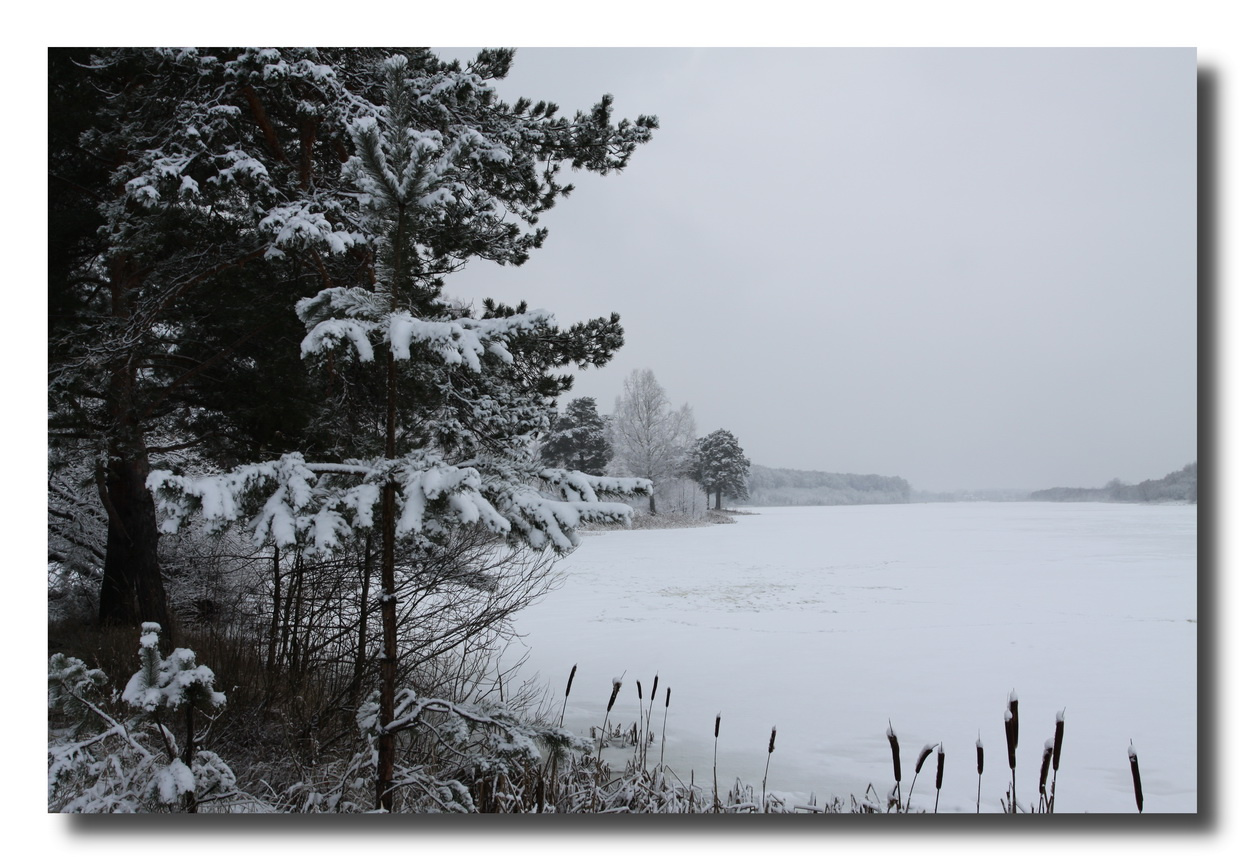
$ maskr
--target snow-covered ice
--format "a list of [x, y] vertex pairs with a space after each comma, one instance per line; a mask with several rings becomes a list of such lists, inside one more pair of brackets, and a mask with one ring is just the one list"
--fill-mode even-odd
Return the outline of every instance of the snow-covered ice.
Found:
[[[1066, 723], [1057, 787], [1058, 812], [1135, 812], [1127, 747], [1144, 747], [1145, 812], [1195, 812], [1197, 805], [1197, 507], [1057, 503], [959, 503], [948, 504], [756, 509], [733, 524], [692, 529], [591, 532], [565, 563], [566, 583], [515, 619], [530, 651], [525, 670], [549, 682], [549, 700], [557, 715], [571, 665], [579, 665], [564, 725], [583, 734], [602, 720], [614, 676], [645, 681], [659, 672], [661, 688], [672, 687], [665, 758], [682, 779], [711, 787], [714, 717], [721, 712], [718, 771], [722, 785], [735, 777], [760, 788], [771, 728], [778, 731], [767, 787], [798, 802], [861, 795], [870, 783], [882, 799], [894, 786], [887, 729], [891, 722], [902, 748], [905, 801], [918, 752], [925, 744], [944, 745], [946, 761], [939, 811], [976, 811], [976, 739], [984, 747], [981, 811], [997, 812], [1010, 782], [1003, 717], [1013, 690], [1022, 716], [1017, 754], [1019, 804], [1036, 806], [1043, 744], [1064, 707]], [[920, 774], [911, 809], [933, 809], [934, 779]], [[638, 716], [638, 701], [621, 695], [610, 719], [628, 726]], [[651, 724], [659, 736], [648, 761], [658, 758], [663, 701], [657, 701]]]

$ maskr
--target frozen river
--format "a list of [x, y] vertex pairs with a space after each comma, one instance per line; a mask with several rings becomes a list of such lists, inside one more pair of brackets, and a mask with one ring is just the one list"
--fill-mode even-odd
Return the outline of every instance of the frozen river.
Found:
[[[602, 718], [613, 677], [625, 678], [612, 718], [630, 724], [637, 716], [636, 678], [647, 696], [655, 673], [661, 677], [653, 723], [659, 739], [665, 687], [672, 687], [665, 760], [683, 780], [711, 786], [714, 718], [720, 712], [719, 779], [760, 785], [771, 726], [779, 730], [767, 785], [797, 801], [862, 794], [871, 783], [883, 799], [893, 783], [886, 729], [891, 721], [903, 749], [903, 796], [908, 794], [918, 750], [926, 743], [945, 743], [946, 771], [939, 810], [971, 812], [976, 810], [975, 745], [978, 731], [985, 749], [981, 810], [997, 811], [1010, 782], [1002, 715], [1011, 689], [1019, 696], [1018, 801], [1035, 805], [1043, 741], [1054, 733], [1055, 713], [1066, 707], [1066, 733], [1057, 793], [1059, 812], [1134, 812], [1127, 748], [1135, 743], [1144, 780], [1145, 812], [1194, 812], [1197, 804], [1197, 506], [1054, 503], [960, 503], [841, 507], [756, 509], [733, 524], [687, 529], [590, 533], [563, 565], [566, 583], [515, 620], [530, 650], [526, 670], [549, 682], [550, 698], [559, 710], [568, 671], [578, 665], [565, 725], [584, 734]], [[933, 759], [916, 780], [913, 809], [933, 806]]]

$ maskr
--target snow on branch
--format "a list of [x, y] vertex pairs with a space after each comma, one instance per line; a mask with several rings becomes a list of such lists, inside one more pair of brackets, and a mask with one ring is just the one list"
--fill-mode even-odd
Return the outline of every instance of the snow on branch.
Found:
[[[160, 529], [167, 533], [176, 532], [190, 517], [198, 515], [211, 529], [222, 529], [249, 513], [249, 524], [256, 547], [270, 540], [281, 548], [299, 543], [311, 545], [321, 556], [330, 553], [352, 529], [373, 525], [372, 511], [380, 496], [377, 481], [383, 479], [376, 467], [353, 464], [306, 464], [301, 453], [293, 452], [275, 461], [245, 465], [220, 476], [181, 477], [166, 470], [152, 470], [147, 483], [154, 496], [163, 519]], [[329, 475], [340, 473], [374, 477], [347, 488], [321, 480], [316, 471]], [[341, 513], [342, 509], [351, 515], [349, 522]]]
[[281, 249], [308, 246], [319, 246], [334, 254], [340, 253], [353, 246], [366, 243], [364, 235], [356, 231], [345, 230], [333, 224], [325, 213], [316, 209], [313, 201], [300, 201], [275, 207], [259, 223], [260, 229], [273, 234], [272, 244], [265, 256], [271, 257], [284, 255]]
[[615, 497], [626, 497], [640, 495], [651, 495], [653, 491], [653, 484], [649, 479], [596, 476], [573, 470], [549, 468], [540, 471], [539, 477], [554, 488], [566, 501], [597, 503], [600, 496]]
[[297, 315], [309, 328], [300, 347], [303, 358], [334, 348], [343, 342], [353, 345], [361, 361], [370, 361], [375, 357], [371, 339], [374, 335], [387, 342], [394, 357], [399, 360], [411, 360], [411, 345], [421, 344], [448, 364], [463, 364], [478, 374], [481, 370], [481, 360], [488, 351], [509, 365], [514, 360], [506, 344], [510, 339], [555, 324], [552, 314], [539, 310], [502, 317], [479, 319], [468, 317], [441, 319], [422, 319], [405, 310], [387, 311], [383, 294], [359, 288], [334, 288], [322, 290], [316, 296], [300, 300], [296, 306]]

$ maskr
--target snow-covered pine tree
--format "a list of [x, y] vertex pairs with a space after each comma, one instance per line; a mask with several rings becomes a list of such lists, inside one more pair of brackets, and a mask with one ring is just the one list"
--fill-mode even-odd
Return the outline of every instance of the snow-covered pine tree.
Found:
[[714, 509], [721, 510], [723, 496], [737, 500], [745, 500], [748, 495], [748, 480], [750, 464], [737, 440], [730, 431], [719, 429], [696, 441], [689, 453], [686, 465], [686, 474], [700, 485], [707, 495], [712, 494], [715, 499]]
[[562, 414], [556, 419], [550, 432], [541, 440], [540, 455], [542, 462], [549, 466], [558, 467], [596, 474], [605, 471], [612, 454], [606, 422], [598, 413], [595, 398], [583, 397], [571, 400]]
[[[233, 790], [237, 781], [231, 769], [214, 752], [197, 747], [201, 733], [195, 726], [196, 713], [210, 715], [225, 705], [226, 695], [215, 691], [214, 671], [198, 663], [194, 652], [178, 647], [166, 658], [159, 653], [159, 625], [144, 622], [139, 647], [140, 667], [119, 695], [106, 692], [107, 679], [100, 669], [88, 669], [81, 660], [56, 653], [48, 659], [49, 758], [48, 785], [49, 811], [72, 812], [126, 812], [179, 809], [194, 813], [203, 800], [225, 796]], [[118, 701], [136, 710], [141, 717], [119, 717], [113, 713]], [[179, 719], [185, 728], [179, 742], [178, 728], [169, 719]]]
[[231, 422], [217, 422], [220, 382], [245, 392], [234, 371], [268, 364], [245, 350], [272, 340], [273, 299], [283, 307], [307, 292], [306, 279], [325, 277], [320, 249], [357, 247], [360, 236], [349, 228], [352, 200], [339, 192], [345, 125], [357, 100], [340, 69], [315, 50], [185, 49], [53, 49], [49, 54], [50, 277], [49, 282], [49, 437], [52, 447], [86, 445], [108, 523], [99, 612], [104, 623], [160, 622], [167, 636], [172, 630], [161, 574], [154, 506], [146, 484], [156, 434], [164, 451], [202, 442], [199, 434], [228, 432]]
[[500, 102], [487, 82], [508, 72], [512, 51], [484, 51], [466, 70], [420, 51], [393, 55], [380, 63], [366, 102], [357, 98], [349, 130], [354, 155], [343, 166], [358, 208], [347, 243], [309, 233], [295, 241], [320, 241], [323, 255], [365, 242], [370, 256], [353, 283], [345, 279], [296, 304], [307, 330], [301, 349], [306, 358], [339, 362], [351, 354], [364, 365], [383, 364], [384, 427], [380, 449], [361, 439], [364, 457], [310, 464], [299, 451], [214, 476], [187, 477], [156, 470], [149, 477], [171, 531], [194, 513], [217, 525], [245, 518], [256, 540], [329, 554], [354, 531], [376, 528], [381, 534], [381, 690], [373, 726], [377, 734], [377, 805], [391, 810], [395, 751], [393, 723], [399, 646], [397, 632], [396, 583], [400, 548], [404, 575], [417, 568], [419, 554], [461, 527], [481, 528], [536, 548], [567, 552], [578, 543], [575, 527], [588, 520], [627, 522], [631, 507], [605, 499], [651, 491], [644, 479], [609, 479], [540, 466], [529, 454], [535, 437], [547, 430], [556, 397], [569, 388], [571, 377], [552, 373], [557, 367], [603, 365], [622, 342], [617, 315], [560, 329], [549, 313], [485, 302], [480, 314], [443, 298], [440, 279], [475, 258], [518, 265], [544, 238], [537, 216], [572, 189], [556, 177], [561, 164], [605, 174], [623, 168], [636, 147], [650, 138], [655, 119], [611, 123], [608, 96], [590, 113], [561, 119], [555, 106], [521, 100], [512, 106]]

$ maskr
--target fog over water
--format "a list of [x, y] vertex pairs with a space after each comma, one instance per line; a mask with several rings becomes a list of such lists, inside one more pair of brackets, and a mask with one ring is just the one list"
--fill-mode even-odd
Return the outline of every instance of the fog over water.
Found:
[[[549, 241], [518, 269], [477, 263], [447, 281], [450, 294], [530, 302], [569, 323], [618, 311], [626, 329], [626, 345], [606, 369], [581, 372], [572, 396], [593, 396], [607, 413], [631, 369], [651, 367], [675, 404], [691, 403], [701, 435], [720, 427], [733, 431], [754, 463], [775, 467], [899, 475], [921, 490], [1090, 486], [1160, 477], [1196, 459], [1196, 51], [1189, 49], [553, 49], [519, 49], [510, 77], [498, 84], [504, 98], [552, 99], [567, 113], [591, 107], [605, 91], [615, 95], [616, 118], [656, 113], [662, 127], [620, 176], [577, 178], [578, 189], [544, 218]], [[437, 49], [442, 56], [470, 58], [476, 49]]]

